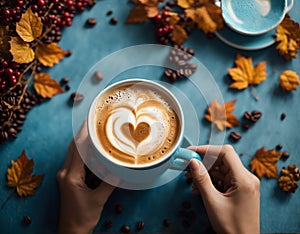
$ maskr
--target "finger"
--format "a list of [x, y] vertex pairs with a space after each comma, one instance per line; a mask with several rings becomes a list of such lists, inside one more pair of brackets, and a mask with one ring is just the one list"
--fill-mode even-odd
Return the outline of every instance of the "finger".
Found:
[[[208, 158], [211, 165], [212, 161], [217, 157], [221, 157], [225, 166], [226, 166], [232, 171], [233, 175], [240, 175], [245, 169], [239, 157], [236, 153], [234, 149], [231, 145], [225, 145], [221, 146], [213, 145], [204, 145], [200, 146], [194, 146], [190, 148], [204, 155], [204, 157], [203, 164], [205, 160], [205, 158]], [[213, 160], [210, 159], [209, 158], [212, 158]]]
[[206, 169], [202, 163], [198, 160], [194, 159], [192, 159], [189, 164], [191, 173], [192, 173], [193, 178], [193, 182], [200, 192], [203, 199], [207, 199], [213, 194], [217, 192]]
[[95, 196], [97, 196], [98, 202], [100, 206], [103, 206], [107, 201], [111, 194], [115, 188], [115, 186], [113, 186], [103, 181], [102, 182], [94, 191], [95, 192]]
[[76, 147], [74, 140], [73, 138], [68, 147], [68, 150], [66, 158], [63, 166], [61, 170], [65, 170], [70, 167], [70, 166], [72, 159], [72, 155], [74, 154], [74, 150]]

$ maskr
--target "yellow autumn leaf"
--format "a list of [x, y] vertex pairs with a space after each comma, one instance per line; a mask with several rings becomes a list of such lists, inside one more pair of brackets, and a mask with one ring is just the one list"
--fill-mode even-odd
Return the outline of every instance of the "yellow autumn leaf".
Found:
[[180, 19], [179, 15], [177, 14], [179, 13], [173, 12], [168, 12], [169, 18], [168, 24], [169, 22], [169, 24], [175, 26], [173, 25], [177, 24]]
[[178, 25], [174, 25], [173, 27], [174, 27], [172, 34], [172, 41], [179, 45], [181, 45], [185, 40], [188, 36], [185, 30], [182, 26]]
[[12, 167], [7, 169], [7, 186], [15, 188], [19, 196], [25, 196], [34, 195], [35, 191], [36, 188], [39, 187], [42, 182], [44, 178], [44, 175], [31, 175], [33, 171], [34, 161], [29, 159], [26, 155], [24, 149], [21, 154], [16, 161], [11, 160]]
[[194, 5], [195, 0], [177, 0], [177, 5], [183, 8], [189, 8]]
[[33, 85], [36, 92], [44, 98], [51, 98], [55, 95], [59, 93], [63, 93], [64, 91], [56, 80], [52, 79], [48, 73], [39, 73], [34, 76], [34, 81]]
[[228, 72], [231, 77], [234, 81], [229, 87], [239, 89], [239, 90], [247, 88], [250, 85], [256, 85], [262, 82], [267, 78], [266, 67], [266, 62], [262, 62], [258, 63], [254, 68], [253, 66], [252, 59], [251, 57], [247, 58], [242, 56], [238, 54], [236, 59], [235, 61], [236, 67], [228, 69]]
[[300, 84], [299, 77], [295, 71], [289, 70], [287, 70], [281, 73], [279, 81], [280, 81], [280, 85], [283, 90], [288, 91], [296, 90], [298, 85]]
[[29, 63], [33, 61], [35, 56], [34, 52], [31, 47], [30, 49], [30, 44], [23, 41], [21, 38], [17, 37], [12, 37], [9, 43], [10, 43], [11, 48], [10, 51], [13, 57], [13, 61], [21, 64], [25, 63]]
[[24, 13], [23, 13], [20, 21], [16, 23], [16, 31], [21, 38], [26, 42], [31, 42], [39, 37], [42, 33], [43, 25], [40, 18], [32, 12], [31, 8], [27, 8], [29, 9]]
[[67, 53], [67, 52], [62, 49], [57, 43], [53, 43], [47, 44], [43, 43], [39, 43], [36, 47], [36, 56], [38, 60], [42, 65], [46, 66], [51, 67], [55, 64], [56, 64], [61, 60], [62, 60]]

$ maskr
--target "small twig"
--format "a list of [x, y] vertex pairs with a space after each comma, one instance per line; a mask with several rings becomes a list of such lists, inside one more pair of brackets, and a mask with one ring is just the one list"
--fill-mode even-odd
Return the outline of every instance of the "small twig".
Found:
[[251, 87], [251, 92], [257, 102], [259, 99], [259, 98], [252, 84]]
[[54, 3], [51, 3], [47, 11], [44, 15], [45, 16], [47, 16], [50, 12], [52, 8], [54, 5]]
[[5, 206], [7, 203], [12, 197], [14, 195], [15, 189], [13, 189], [10, 193], [9, 195], [4, 202], [1, 207], [1, 211], [2, 210], [6, 207]]

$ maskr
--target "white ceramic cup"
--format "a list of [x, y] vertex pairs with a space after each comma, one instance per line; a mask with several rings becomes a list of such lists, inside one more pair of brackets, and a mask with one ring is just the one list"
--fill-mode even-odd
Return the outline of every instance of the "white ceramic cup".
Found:
[[225, 22], [230, 28], [239, 33], [252, 36], [263, 34], [272, 30], [281, 23], [284, 18], [285, 14], [291, 10], [293, 6], [294, 0], [222, 0], [221, 3], [222, 14]]

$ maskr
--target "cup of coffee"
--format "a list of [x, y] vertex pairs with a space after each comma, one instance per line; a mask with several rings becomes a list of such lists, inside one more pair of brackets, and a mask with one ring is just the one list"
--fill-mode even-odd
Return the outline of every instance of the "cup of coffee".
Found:
[[290, 11], [293, 6], [294, 0], [222, 0], [221, 3], [222, 14], [225, 22], [230, 28], [240, 33], [248, 35], [259, 35], [267, 32], [273, 30], [276, 26], [280, 24], [284, 17], [287, 12]]
[[129, 79], [112, 84], [99, 93], [93, 101], [88, 112], [88, 130], [90, 139], [97, 155], [107, 163], [120, 168], [126, 168], [136, 170], [148, 170], [157, 168], [161, 168], [160, 173], [168, 169], [184, 170], [188, 161], [193, 158], [202, 160], [196, 152], [180, 147], [184, 137], [184, 116], [183, 111], [176, 97], [166, 88], [154, 81], [142, 79]]

